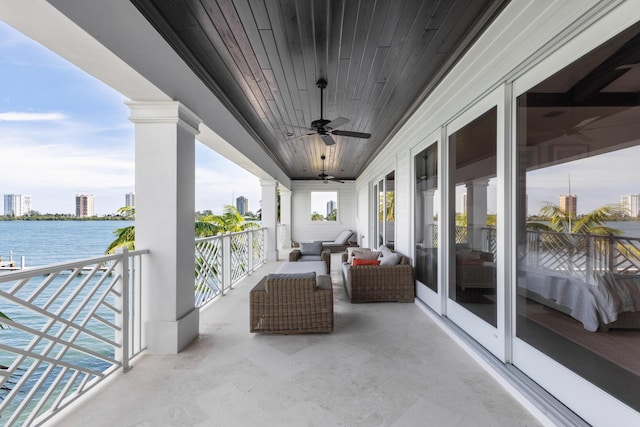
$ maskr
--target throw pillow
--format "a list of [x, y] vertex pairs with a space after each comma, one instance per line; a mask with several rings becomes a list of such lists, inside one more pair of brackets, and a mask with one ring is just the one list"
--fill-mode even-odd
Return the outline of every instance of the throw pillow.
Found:
[[383, 256], [383, 257], [393, 253], [389, 248], [384, 245], [381, 245], [379, 248], [380, 253], [381, 251], [381, 256]]
[[355, 258], [370, 260], [375, 260], [379, 258], [380, 252], [377, 251], [365, 250], [354, 249], [353, 253]]
[[355, 258], [354, 257], [352, 266], [372, 265], [380, 265], [380, 261], [376, 259], [365, 259]]
[[371, 250], [367, 248], [350, 247], [346, 249], [348, 257], [347, 258], [347, 263], [351, 264], [353, 260], [354, 256], [353, 250], [365, 251], [370, 252]]
[[300, 249], [301, 255], [321, 255], [322, 251], [322, 242], [311, 242], [307, 243], [301, 243], [300, 245]]
[[402, 258], [402, 255], [398, 253], [388, 253], [390, 254], [386, 254], [380, 258], [380, 265], [395, 265], [399, 264]]

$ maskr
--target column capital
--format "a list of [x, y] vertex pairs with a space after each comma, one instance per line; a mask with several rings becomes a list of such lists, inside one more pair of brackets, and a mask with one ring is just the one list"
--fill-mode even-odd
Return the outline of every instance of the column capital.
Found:
[[261, 187], [276, 187], [278, 184], [277, 180], [263, 179], [261, 179], [260, 182]]
[[176, 124], [195, 135], [199, 134], [199, 126], [202, 121], [196, 114], [183, 104], [177, 101], [128, 101], [124, 103], [129, 107], [131, 113], [129, 117], [130, 121], [136, 124]]

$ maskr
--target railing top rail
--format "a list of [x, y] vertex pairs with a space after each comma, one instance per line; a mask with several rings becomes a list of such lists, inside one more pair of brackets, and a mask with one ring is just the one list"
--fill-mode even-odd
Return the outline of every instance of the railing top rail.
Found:
[[634, 236], [629, 236], [609, 234], [605, 235], [601, 234], [577, 233], [565, 232], [561, 232], [545, 230], [537, 230], [527, 229], [527, 233], [545, 234], [556, 235], [568, 235], [580, 237], [605, 238], [611, 238], [629, 240], [636, 240], [640, 241], [640, 237]]
[[[44, 266], [28, 267], [23, 269], [0, 274], [0, 282], [13, 281], [34, 276], [45, 275], [55, 272], [65, 271], [106, 262], [122, 258], [120, 254], [113, 254], [93, 258], [74, 260]], [[149, 253], [149, 249], [139, 249], [141, 250], [128, 251], [128, 256], [135, 256]]]
[[200, 238], [196, 238], [195, 241], [196, 243], [209, 241], [219, 239], [225, 236], [229, 236], [245, 234], [249, 232], [253, 232], [257, 231], [264, 230], [267, 228], [265, 227], [261, 227], [257, 228], [253, 228], [245, 230], [238, 232], [233, 232], [229, 233], [219, 234], [215, 236], [212, 236]]

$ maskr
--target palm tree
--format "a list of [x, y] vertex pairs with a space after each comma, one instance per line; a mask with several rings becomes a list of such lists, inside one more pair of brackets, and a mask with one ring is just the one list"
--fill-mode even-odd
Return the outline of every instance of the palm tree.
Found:
[[[109, 246], [105, 252], [107, 254], [113, 254], [117, 248], [125, 247], [130, 250], [134, 250], [135, 234], [135, 225], [131, 225], [125, 227], [119, 228], [114, 231], [116, 238]], [[124, 216], [128, 219], [134, 219], [135, 215], [135, 208], [131, 206], [125, 206], [118, 209], [117, 213]]]
[[627, 210], [621, 206], [613, 204], [604, 206], [596, 209], [578, 218], [574, 217], [570, 211], [566, 211], [562, 209], [557, 205], [546, 201], [544, 205], [540, 210], [540, 216], [548, 218], [549, 224], [535, 222], [527, 223], [527, 228], [533, 230], [546, 231], [559, 233], [609, 235], [621, 234], [621, 231], [604, 225], [606, 221], [611, 220], [611, 218], [623, 215]]
[[[5, 319], [10, 320], [10, 318], [2, 312], [0, 310], [0, 319]], [[0, 322], [0, 329], [4, 329], [8, 327], [1, 321]]]
[[[216, 215], [212, 214], [204, 216], [195, 221], [195, 236], [199, 238], [214, 236], [220, 233], [229, 232], [238, 232], [253, 228], [259, 228], [258, 224], [251, 222], [246, 222], [244, 218], [240, 215], [236, 207], [229, 205], [225, 205], [223, 215]], [[125, 247], [131, 250], [135, 249], [135, 225], [119, 228], [114, 231], [116, 238], [109, 246], [106, 251], [106, 254], [113, 254], [117, 248]], [[118, 213], [132, 219], [135, 214], [135, 208], [129, 206], [118, 209]]]
[[[548, 219], [548, 223], [534, 222], [527, 223], [527, 229], [541, 233], [539, 237], [544, 249], [553, 253], [559, 260], [561, 259], [570, 266], [574, 264], [576, 255], [589, 256], [590, 251], [602, 254], [608, 253], [609, 245], [608, 239], [598, 238], [590, 238], [590, 236], [613, 236], [621, 233], [621, 231], [605, 225], [606, 221], [624, 214], [627, 210], [619, 205], [605, 205], [579, 217], [575, 217], [570, 211], [566, 211], [547, 201], [540, 211], [541, 216]], [[624, 245], [617, 250], [624, 250]]]

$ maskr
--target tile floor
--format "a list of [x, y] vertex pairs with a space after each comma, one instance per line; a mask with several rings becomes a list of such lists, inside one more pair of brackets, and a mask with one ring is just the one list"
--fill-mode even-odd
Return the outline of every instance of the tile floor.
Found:
[[263, 275], [276, 270], [280, 263], [269, 263], [201, 312], [201, 336], [179, 355], [143, 355], [128, 373], [119, 375], [50, 424], [66, 426], [365, 426], [539, 426], [539, 422], [486, 372], [416, 305], [395, 303], [349, 304], [342, 286], [339, 253], [332, 260], [332, 278], [334, 283], [335, 329], [332, 334], [280, 336], [249, 333], [249, 290]]

